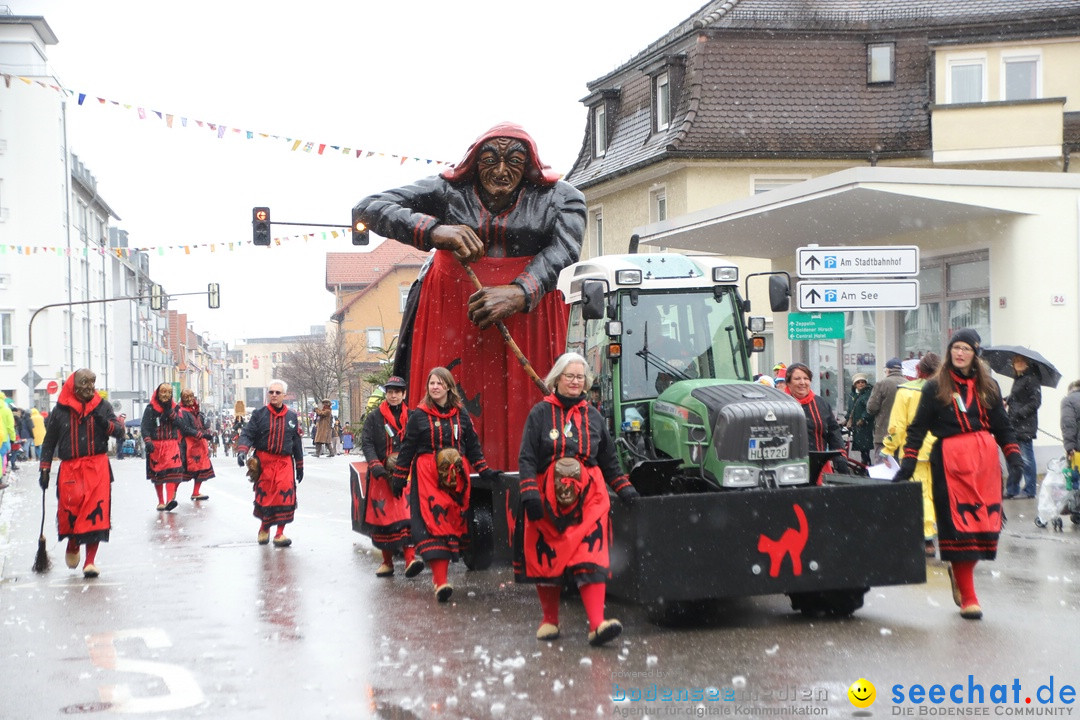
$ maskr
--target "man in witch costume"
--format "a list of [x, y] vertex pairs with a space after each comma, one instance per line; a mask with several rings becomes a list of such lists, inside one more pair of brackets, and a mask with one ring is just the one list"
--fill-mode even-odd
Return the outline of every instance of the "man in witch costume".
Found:
[[52, 459], [57, 456], [61, 462], [57, 478], [57, 522], [59, 538], [68, 540], [65, 556], [67, 566], [74, 569], [79, 565], [81, 544], [86, 546], [83, 574], [88, 578], [98, 577], [99, 571], [95, 564], [96, 555], [100, 542], [109, 540], [111, 524], [111, 491], [112, 473], [107, 454], [109, 437], [115, 437], [118, 442], [123, 442], [125, 415], [116, 416], [111, 406], [95, 390], [96, 374], [85, 368], [74, 372], [64, 383], [57, 403], [46, 422], [46, 434], [41, 447], [39, 483], [43, 491], [49, 487]]
[[406, 566], [405, 575], [410, 579], [424, 570], [424, 561], [415, 557], [415, 550], [410, 531], [410, 513], [407, 493], [394, 493], [390, 481], [405, 432], [409, 410], [405, 402], [407, 384], [402, 377], [392, 376], [384, 384], [385, 398], [365, 419], [361, 436], [361, 448], [367, 461], [366, 494], [367, 499], [362, 531], [371, 537], [373, 545], [382, 552], [382, 563], [375, 573], [380, 577], [391, 577], [394, 573], [393, 556], [396, 551], [403, 551]]
[[[532, 382], [519, 363], [510, 356], [494, 323], [502, 321], [527, 358], [537, 367], [550, 367], [565, 344], [567, 309], [562, 299], [552, 293], [561, 270], [579, 259], [586, 218], [585, 197], [540, 161], [533, 139], [518, 125], [502, 122], [479, 137], [455, 167], [410, 185], [370, 196], [355, 207], [366, 224], [377, 233], [424, 250], [436, 249], [410, 294], [399, 338], [394, 374], [406, 377], [412, 398], [424, 396], [428, 369], [442, 365], [451, 370], [481, 441], [486, 459], [496, 467], [516, 469], [522, 428], [531, 404]], [[485, 289], [477, 291], [461, 264], [468, 263]]]
[[293, 541], [282, 533], [285, 525], [293, 521], [297, 505], [296, 490], [304, 475], [303, 451], [297, 415], [283, 403], [287, 387], [283, 381], [273, 379], [267, 388], [268, 404], [254, 411], [249, 422], [244, 427], [236, 445], [238, 466], [245, 467], [250, 450], [258, 463], [250, 474], [255, 495], [253, 513], [261, 522], [257, 540], [261, 546], [270, 543], [269, 529], [272, 524], [278, 526], [272, 543], [277, 547], [288, 547]]

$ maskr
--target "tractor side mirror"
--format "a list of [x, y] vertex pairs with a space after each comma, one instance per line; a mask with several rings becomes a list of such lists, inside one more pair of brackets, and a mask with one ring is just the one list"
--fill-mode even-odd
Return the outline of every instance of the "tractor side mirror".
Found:
[[789, 280], [786, 274], [774, 274], [769, 276], [769, 291], [770, 305], [773, 312], [787, 312], [789, 309], [790, 291], [790, 285]]
[[600, 280], [591, 279], [585, 280], [582, 284], [581, 296], [582, 306], [582, 317], [586, 320], [595, 320], [603, 318], [605, 313], [605, 309], [604, 296], [606, 287], [606, 283]]

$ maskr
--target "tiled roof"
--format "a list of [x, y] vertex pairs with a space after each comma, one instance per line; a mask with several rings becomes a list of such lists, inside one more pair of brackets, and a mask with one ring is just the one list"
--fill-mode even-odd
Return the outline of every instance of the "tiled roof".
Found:
[[367, 286], [393, 268], [400, 266], [410, 266], [421, 267], [428, 254], [408, 245], [391, 240], [386, 240], [368, 252], [326, 253], [326, 289], [332, 291], [339, 287], [357, 289]]
[[[1080, 34], [1080, 0], [844, 0], [712, 0], [616, 71], [589, 83], [590, 92], [618, 89], [618, 107], [605, 156], [593, 159], [591, 127], [587, 127], [582, 149], [566, 180], [584, 188], [666, 158], [821, 157], [925, 156], [930, 150], [929, 118], [931, 45], [953, 39], [967, 41]], [[673, 117], [668, 131], [652, 133], [651, 78], [642, 71], [647, 64], [671, 55], [685, 55], [685, 77], [672, 102]], [[896, 82], [872, 87], [866, 82], [866, 43], [878, 39], [896, 42]]]

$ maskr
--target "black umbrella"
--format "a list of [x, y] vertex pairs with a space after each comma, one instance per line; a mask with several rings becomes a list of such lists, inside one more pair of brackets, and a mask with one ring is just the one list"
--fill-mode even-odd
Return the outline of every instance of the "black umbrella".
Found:
[[137, 418], [133, 419], [130, 419], [125, 422], [125, 428], [136, 428], [141, 426], [141, 418]]
[[1019, 355], [1025, 358], [1031, 366], [1037, 369], [1040, 375], [1042, 385], [1047, 387], [1056, 388], [1062, 376], [1055, 366], [1038, 352], [1023, 346], [1001, 345], [982, 349], [982, 357], [995, 372], [1011, 378], [1016, 378], [1012, 363], [1013, 356]]

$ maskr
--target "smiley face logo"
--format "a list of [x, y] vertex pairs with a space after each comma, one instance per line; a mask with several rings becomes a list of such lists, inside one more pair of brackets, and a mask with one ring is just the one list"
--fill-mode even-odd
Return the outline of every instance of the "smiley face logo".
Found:
[[876, 699], [876, 689], [874, 685], [864, 678], [860, 678], [849, 687], [848, 692], [848, 698], [852, 705], [858, 708], [866, 708], [873, 704]]

